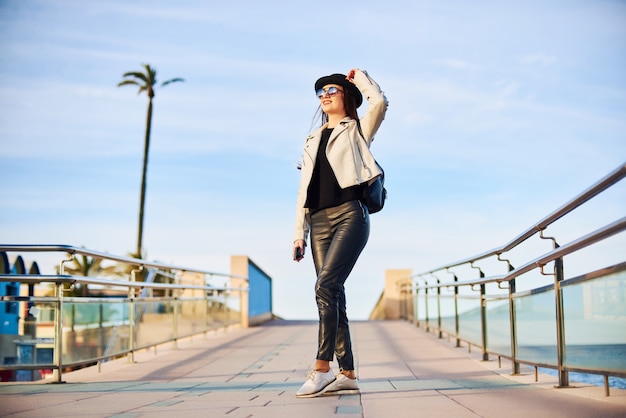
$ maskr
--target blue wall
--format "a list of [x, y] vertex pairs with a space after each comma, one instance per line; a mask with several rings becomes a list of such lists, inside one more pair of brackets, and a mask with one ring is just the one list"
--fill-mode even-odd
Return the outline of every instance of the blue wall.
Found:
[[[0, 334], [12, 334], [17, 335], [18, 331], [19, 315], [17, 302], [2, 302], [0, 305]], [[23, 260], [20, 255], [17, 259], [15, 265], [11, 269], [6, 253], [2, 252], [0, 255], [0, 269], [3, 274], [14, 274], [18, 273], [23, 274], [24, 266]], [[0, 296], [15, 296], [19, 295], [20, 285], [18, 282], [0, 282]]]
[[248, 258], [249, 296], [249, 316], [251, 317], [272, 312], [272, 282], [271, 277], [264, 272]]

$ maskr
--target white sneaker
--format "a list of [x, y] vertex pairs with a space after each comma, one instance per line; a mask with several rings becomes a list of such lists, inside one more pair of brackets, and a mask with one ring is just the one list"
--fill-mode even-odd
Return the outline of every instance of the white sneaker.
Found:
[[307, 374], [307, 379], [300, 389], [296, 392], [296, 397], [314, 397], [322, 395], [325, 391], [329, 384], [333, 382], [336, 378], [332, 371], [324, 372], [313, 370]]
[[359, 393], [359, 387], [356, 379], [351, 379], [340, 372], [336, 377], [335, 381], [329, 384], [323, 394], [329, 395], [334, 394], [354, 394]]

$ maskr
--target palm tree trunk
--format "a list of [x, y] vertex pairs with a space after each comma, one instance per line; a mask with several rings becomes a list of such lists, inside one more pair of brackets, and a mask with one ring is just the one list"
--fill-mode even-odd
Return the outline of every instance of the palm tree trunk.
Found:
[[149, 103], [147, 113], [145, 139], [144, 150], [143, 165], [141, 189], [140, 202], [139, 218], [138, 235], [136, 257], [141, 258], [142, 256], [142, 245], [143, 227], [144, 213], [145, 199], [147, 180], [147, 170], [150, 136], [151, 127], [152, 107], [152, 97], [149, 97]]

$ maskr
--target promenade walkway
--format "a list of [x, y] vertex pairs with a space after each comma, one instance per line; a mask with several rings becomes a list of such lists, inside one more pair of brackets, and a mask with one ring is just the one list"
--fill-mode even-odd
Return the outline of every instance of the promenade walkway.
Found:
[[490, 417], [559, 418], [626, 417], [626, 391], [611, 388], [611, 397], [605, 397], [603, 388], [573, 383], [575, 388], [555, 389], [555, 377], [543, 375], [535, 382], [533, 369], [525, 369], [522, 376], [510, 376], [511, 364], [507, 361], [480, 361], [480, 353], [469, 351], [403, 321], [368, 321], [351, 323], [361, 389], [361, 394], [299, 399], [294, 396], [314, 360], [317, 331], [316, 322], [275, 320], [263, 326], [246, 329], [233, 329], [179, 341], [177, 350], [167, 346], [136, 353], [134, 365], [123, 359], [104, 363], [100, 369], [93, 367], [63, 374], [64, 385], [46, 382], [0, 384], [0, 417], [109, 417], [124, 418], [147, 417], [215, 417], [320, 418], [329, 417], [364, 418], [427, 417], [463, 418]]

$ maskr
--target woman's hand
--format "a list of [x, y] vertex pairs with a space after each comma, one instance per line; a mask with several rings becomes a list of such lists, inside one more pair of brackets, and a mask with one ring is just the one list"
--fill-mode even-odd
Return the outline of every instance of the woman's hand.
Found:
[[346, 77], [346, 78], [349, 82], [354, 83], [354, 79], [356, 71], [358, 71], [357, 67], [349, 71]]
[[298, 262], [300, 262], [304, 257], [306, 244], [304, 240], [296, 240], [294, 241], [293, 254], [293, 259]]

